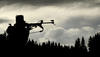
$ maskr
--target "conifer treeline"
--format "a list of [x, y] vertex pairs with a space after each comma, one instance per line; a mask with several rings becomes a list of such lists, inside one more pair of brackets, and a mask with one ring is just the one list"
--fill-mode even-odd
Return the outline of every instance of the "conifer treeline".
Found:
[[88, 44], [85, 44], [85, 41], [83, 36], [82, 39], [78, 38], [75, 40], [75, 42], [74, 46], [69, 46], [71, 45], [67, 46], [65, 45], [63, 46], [59, 43], [53, 42], [47, 41], [49, 42], [43, 42], [42, 44], [38, 43], [36, 43], [38, 42], [33, 40], [31, 41], [29, 40], [24, 46], [22, 45], [23, 46], [13, 45], [15, 44], [11, 45], [10, 45], [8, 40], [5, 38], [7, 38], [5, 32], [4, 34], [0, 34], [0, 50], [8, 50], [6, 51], [10, 50], [17, 51], [21, 52], [35, 54], [33, 55], [44, 53], [42, 54], [53, 55], [60, 56], [58, 55], [67, 56], [74, 56], [72, 55], [77, 56], [98, 56], [99, 55], [100, 47], [100, 43], [99, 45], [100, 41], [100, 33], [94, 34], [96, 35], [92, 37], [91, 35], [88, 41]]

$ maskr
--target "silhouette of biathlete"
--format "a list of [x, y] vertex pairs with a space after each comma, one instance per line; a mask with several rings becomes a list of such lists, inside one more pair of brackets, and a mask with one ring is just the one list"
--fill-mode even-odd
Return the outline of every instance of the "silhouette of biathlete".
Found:
[[17, 15], [16, 18], [16, 22], [13, 27], [10, 23], [9, 25], [6, 31], [7, 31], [8, 36], [7, 37], [8, 42], [12, 45], [18, 46], [18, 45], [22, 46], [26, 44], [29, 36], [29, 33], [33, 26], [34, 27], [36, 28], [38, 25], [41, 29], [42, 27], [42, 30], [38, 32], [42, 32], [44, 29], [42, 25], [42, 24], [46, 24], [50, 23], [54, 24], [54, 20], [51, 20], [51, 22], [43, 22], [43, 20], [42, 20], [38, 23], [26, 23], [24, 20], [24, 16], [22, 15]]
[[25, 23], [23, 15], [17, 15], [16, 18], [16, 22], [13, 27], [10, 23], [7, 29], [7, 30], [8, 35], [7, 38], [10, 44], [15, 45], [25, 45], [27, 42], [29, 34], [29, 31], [32, 29], [28, 27], [27, 24], [28, 23]]

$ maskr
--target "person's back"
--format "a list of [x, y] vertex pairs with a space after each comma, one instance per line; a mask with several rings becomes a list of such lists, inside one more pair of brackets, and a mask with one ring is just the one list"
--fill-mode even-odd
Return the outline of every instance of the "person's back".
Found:
[[[24, 18], [23, 15], [18, 15], [16, 16], [16, 23], [14, 24], [14, 26], [12, 26], [13, 28], [12, 30], [7, 29], [8, 30], [7, 33], [8, 33], [9, 41], [14, 44], [13, 45], [25, 45], [27, 43], [28, 37], [29, 36], [29, 30], [26, 28], [26, 24], [24, 20]], [[9, 34], [10, 31], [10, 34]], [[8, 27], [9, 28], [9, 27]], [[13, 31], [12, 30], [13, 30]], [[11, 31], [12, 31], [12, 32]]]

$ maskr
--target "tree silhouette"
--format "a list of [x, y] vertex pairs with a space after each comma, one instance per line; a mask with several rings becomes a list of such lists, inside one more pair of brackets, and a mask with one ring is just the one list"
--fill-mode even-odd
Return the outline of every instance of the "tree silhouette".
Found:
[[81, 55], [82, 55], [86, 56], [87, 54], [87, 46], [86, 48], [84, 37], [82, 37], [81, 44], [81, 48], [80, 46], [81, 51]]
[[75, 43], [75, 47], [78, 51], [81, 45], [80, 44], [80, 38], [78, 38]]
[[[74, 53], [77, 57], [77, 55], [80, 56], [87, 56], [87, 47], [85, 46], [85, 42], [84, 37], [82, 37], [81, 41], [79, 37], [75, 42], [75, 48], [74, 52], [76, 53]], [[71, 48], [73, 49], [72, 46]]]
[[88, 45], [90, 54], [92, 55], [90, 56], [99, 56], [100, 47], [99, 42], [100, 44], [100, 33], [96, 33], [98, 34], [94, 34], [96, 35], [92, 37], [90, 36]]
[[[17, 51], [21, 53], [22, 52], [28, 54], [32, 54], [33, 53], [37, 56], [36, 54], [43, 54], [44, 53], [49, 55], [50, 52], [51, 56], [55, 55], [58, 56], [62, 56], [60, 55], [65, 56], [72, 56], [72, 55], [80, 57], [81, 56], [85, 56], [83, 57], [88, 56], [96, 56], [100, 53], [98, 53], [100, 49], [99, 46], [100, 34], [98, 33], [94, 35], [96, 36], [91, 37], [91, 35], [88, 41], [88, 47], [86, 47], [85, 40], [83, 36], [82, 39], [78, 38], [77, 40], [76, 38], [75, 45], [73, 46], [69, 46], [63, 45], [63, 46], [59, 43], [52, 41], [52, 42], [48, 40], [49, 41], [45, 42], [41, 43], [41, 44], [36, 41], [32, 40], [29, 39], [26, 45], [23, 47], [20, 46], [20, 48], [16, 47], [15, 49], [12, 45], [11, 48], [9, 44], [8, 45], [9, 41], [9, 40], [6, 39], [7, 37], [5, 33], [4, 34], [0, 34], [0, 44], [1, 48], [0, 46], [1, 50], [5, 50], [8, 51], [12, 50], [12, 52], [13, 52]], [[87, 52], [87, 49], [89, 49], [89, 52]], [[5, 47], [8, 49], [3, 48]]]

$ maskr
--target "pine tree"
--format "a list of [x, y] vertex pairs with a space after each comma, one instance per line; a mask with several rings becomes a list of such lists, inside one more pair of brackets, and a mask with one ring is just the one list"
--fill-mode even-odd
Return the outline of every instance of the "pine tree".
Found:
[[81, 48], [80, 46], [81, 52], [81, 53], [85, 55], [86, 52], [87, 54], [87, 49], [85, 44], [85, 40], [83, 36], [81, 42]]
[[75, 42], [75, 48], [78, 49], [80, 48], [80, 39], [78, 38]]
[[95, 34], [95, 36], [91, 37], [90, 36], [88, 43], [89, 41], [88, 45], [89, 49], [89, 53], [94, 56], [95, 56], [99, 55], [100, 47], [100, 43], [99, 45], [100, 41], [100, 33], [99, 33]]

